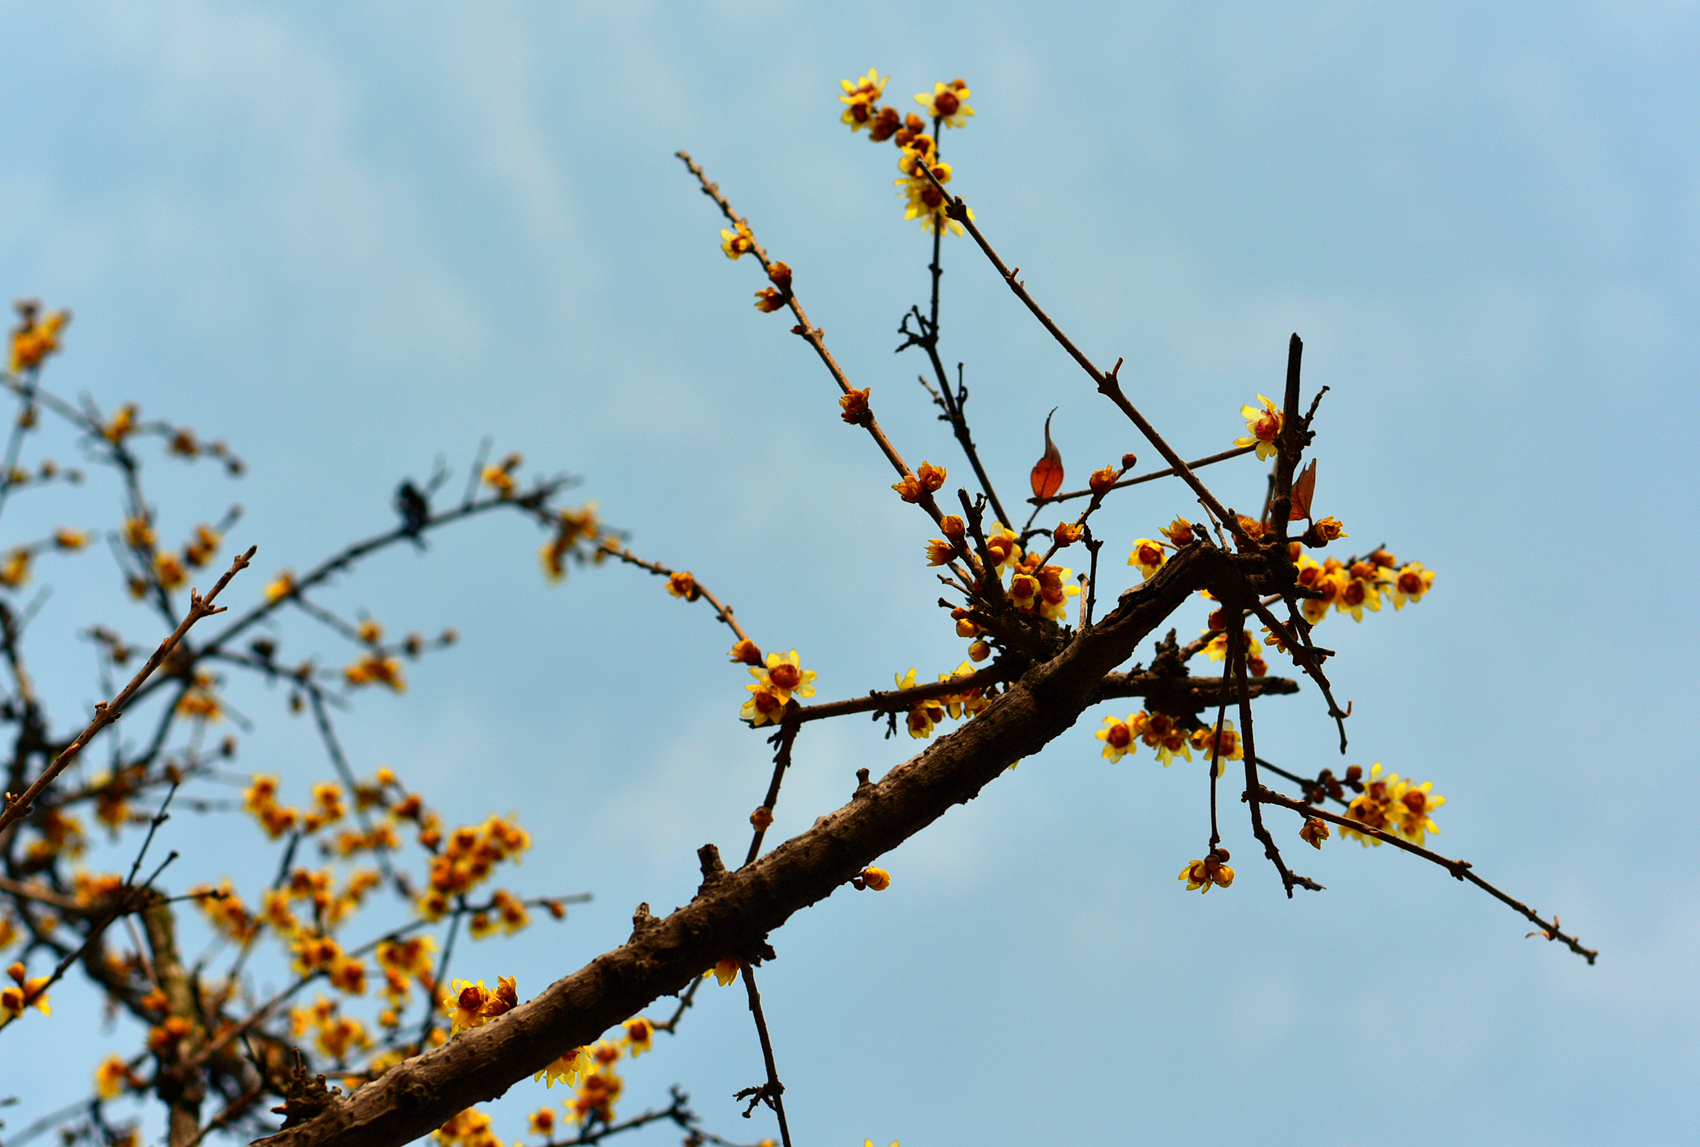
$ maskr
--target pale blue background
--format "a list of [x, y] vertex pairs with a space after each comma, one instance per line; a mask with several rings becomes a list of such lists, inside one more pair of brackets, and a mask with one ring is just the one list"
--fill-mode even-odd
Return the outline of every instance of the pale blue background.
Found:
[[[1091, 736], [1101, 712], [890, 858], [890, 892], [837, 895], [775, 935], [780, 957], [761, 978], [799, 1143], [1348, 1143], [1665, 1142], [1691, 1125], [1699, 1015], [1693, 790], [1696, 279], [1700, 217], [1693, 2], [1638, 4], [976, 5], [967, 9], [820, 5], [12, 5], [6, 9], [0, 290], [77, 310], [50, 385], [226, 436], [253, 467], [243, 482], [172, 463], [150, 470], [168, 540], [239, 499], [263, 576], [391, 524], [390, 491], [446, 454], [460, 479], [482, 435], [526, 454], [525, 474], [572, 471], [641, 553], [697, 573], [768, 648], [799, 648], [830, 698], [952, 668], [962, 656], [921, 558], [928, 525], [890, 493], [886, 463], [837, 417], [836, 393], [805, 345], [749, 305], [760, 275], [719, 255], [716, 216], [671, 152], [688, 147], [748, 215], [907, 457], [966, 471], [913, 381], [919, 358], [891, 356], [898, 317], [925, 296], [926, 244], [891, 187], [895, 156], [836, 124], [838, 80], [879, 67], [898, 106], [939, 79], [968, 78], [978, 118], [943, 141], [961, 193], [1028, 284], [1097, 362], [1126, 356], [1131, 395], [1189, 456], [1226, 447], [1254, 393], [1278, 394], [1288, 333], [1306, 338], [1306, 382], [1332, 386], [1319, 420], [1318, 510], [1440, 573], [1418, 608], [1324, 627], [1355, 741], [1344, 763], [1314, 694], [1262, 706], [1258, 749], [1293, 768], [1377, 760], [1446, 794], [1439, 845], [1603, 949], [1597, 967], [1535, 940], [1512, 913], [1407, 856], [1334, 842], [1316, 856], [1275, 816], [1293, 861], [1329, 888], [1288, 903], [1229, 802], [1240, 880], [1229, 892], [1186, 897], [1173, 877], [1208, 833], [1201, 779], [1141, 756], [1109, 766]], [[537, 844], [510, 884], [526, 893], [594, 891], [595, 903], [512, 943], [463, 944], [454, 975], [516, 974], [524, 996], [624, 938], [639, 899], [665, 911], [689, 897], [702, 842], [740, 853], [768, 774], [768, 747], [734, 719], [748, 678], [723, 657], [731, 636], [640, 572], [604, 567], [545, 588], [530, 525], [491, 520], [373, 562], [326, 599], [371, 610], [394, 631], [459, 626], [462, 645], [413, 668], [406, 697], [366, 695], [340, 725], [359, 772], [389, 763], [454, 819], [518, 809]], [[1008, 500], [1016, 499], [1049, 408], [1072, 483], [1129, 449], [1151, 456], [960, 239], [946, 250], [945, 358], [966, 363], [977, 436]], [[684, 1084], [713, 1131], [758, 1139], [728, 1096], [762, 1071], [741, 993], [710, 991], [679, 1037], [631, 1066], [624, 1115]], [[61, 729], [97, 696], [91, 648], [73, 636], [94, 609], [140, 642], [156, 627], [121, 599], [101, 551], [39, 567], [55, 593], [31, 633], [35, 669]], [[86, 1091], [88, 1066], [134, 1034], [98, 1035], [99, 1003], [68, 987], [0, 1043], [9, 1128]], [[776, 831], [793, 833], [913, 749], [859, 720], [805, 731]], [[246, 823], [177, 816], [164, 832], [173, 888], [231, 871], [253, 888], [275, 862]], [[277, 690], [231, 691], [258, 726], [239, 764], [282, 773], [295, 800], [328, 768]], [[6, 508], [6, 541], [114, 520], [117, 493], [102, 479], [77, 496], [25, 496]], [[1179, 487], [1148, 487], [1104, 511], [1113, 551], [1191, 506]], [[495, 1109], [506, 1140], [549, 1094], [526, 1083]], [[1208, 476], [1227, 501], [1254, 501], [1262, 473], [1249, 465]], [[284, 653], [341, 663], [348, 648], [292, 627]]]

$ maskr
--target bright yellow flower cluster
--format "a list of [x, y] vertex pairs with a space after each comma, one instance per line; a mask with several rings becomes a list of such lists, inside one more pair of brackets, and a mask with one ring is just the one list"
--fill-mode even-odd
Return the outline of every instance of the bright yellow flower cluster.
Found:
[[41, 315], [39, 300], [27, 299], [16, 302], [15, 309], [19, 316], [19, 323], [11, 332], [10, 355], [10, 369], [13, 373], [37, 368], [46, 357], [60, 349], [59, 334], [72, 317], [68, 309]]
[[[919, 701], [910, 707], [905, 718], [906, 728], [914, 739], [925, 739], [931, 736], [937, 724], [948, 715], [953, 719], [972, 718], [984, 710], [990, 702], [981, 687], [977, 686], [953, 693], [949, 693]], [[971, 661], [965, 661], [952, 673], [939, 674], [939, 681], [943, 682], [972, 675], [975, 670]], [[912, 666], [904, 675], [894, 675], [898, 689], [910, 689], [916, 686], [916, 669]]]
[[293, 1007], [290, 1012], [292, 1036], [299, 1037], [310, 1031], [315, 1032], [315, 1044], [324, 1055], [339, 1063], [346, 1061], [350, 1055], [368, 1050], [372, 1047], [373, 1042], [361, 1020], [341, 1014], [339, 1003], [321, 994], [312, 1007]]
[[1379, 611], [1384, 596], [1392, 600], [1396, 610], [1409, 602], [1420, 601], [1432, 585], [1435, 574], [1417, 561], [1399, 565], [1393, 554], [1379, 548], [1366, 558], [1347, 564], [1331, 557], [1319, 563], [1307, 554], [1300, 554], [1297, 560], [1299, 584], [1320, 593], [1321, 597], [1301, 599], [1301, 608], [1307, 621], [1314, 625], [1326, 616], [1330, 605], [1338, 612], [1348, 613], [1361, 622], [1364, 610]]
[[464, 894], [490, 877], [498, 863], [516, 857], [530, 847], [530, 836], [518, 824], [492, 815], [481, 826], [463, 826], [450, 833], [442, 851], [432, 858], [429, 887], [417, 903], [418, 911], [427, 919], [437, 920], [448, 911], [451, 897]]
[[0, 1027], [17, 1019], [30, 1007], [34, 1006], [44, 1015], [52, 1014], [46, 989], [51, 976], [28, 977], [26, 967], [21, 963], [15, 962], [8, 967], [7, 974], [15, 983], [0, 990]]
[[[937, 145], [923, 118], [913, 113], [903, 116], [894, 108], [878, 104], [890, 77], [882, 78], [871, 68], [865, 77], [841, 81], [840, 102], [846, 105], [840, 119], [856, 133], [866, 128], [873, 143], [892, 141], [901, 152], [899, 167], [903, 177], [895, 181], [906, 201], [905, 219], [918, 219], [924, 231], [937, 234], [947, 227], [958, 235], [964, 230], [959, 222], [946, 216], [946, 197], [933, 182], [948, 183], [951, 177], [951, 166], [939, 162]], [[961, 128], [975, 112], [968, 104], [970, 89], [961, 78], [935, 84], [933, 93], [917, 93], [914, 98], [938, 126]]]
[[1235, 877], [1234, 870], [1225, 862], [1230, 858], [1226, 849], [1215, 848], [1202, 860], [1191, 861], [1180, 873], [1178, 879], [1187, 882], [1186, 890], [1207, 893], [1213, 885], [1225, 888], [1231, 886]]
[[572, 1100], [564, 1101], [563, 1105], [575, 1123], [583, 1124], [586, 1120], [595, 1119], [605, 1125], [613, 1122], [615, 1115], [615, 1104], [623, 1090], [623, 1080], [613, 1068], [623, 1054], [619, 1045], [600, 1040], [590, 1051], [588, 1068], [581, 1076], [576, 1094]]
[[[1172, 717], [1161, 713], [1148, 713], [1142, 710], [1123, 720], [1112, 716], [1104, 718], [1103, 727], [1093, 735], [1105, 743], [1101, 756], [1114, 762], [1137, 750], [1136, 739], [1155, 750], [1160, 761], [1167, 768], [1178, 755], [1192, 760], [1191, 749], [1197, 747], [1208, 749], [1211, 730], [1196, 730], [1190, 735], [1180, 727]], [[1229, 759], [1241, 759], [1244, 750], [1240, 748], [1231, 722], [1224, 722], [1223, 751], [1230, 754]]]
[[[1445, 803], [1446, 797], [1432, 793], [1432, 781], [1414, 785], [1394, 773], [1384, 778], [1380, 776], [1382, 766], [1376, 762], [1372, 767], [1362, 793], [1351, 802], [1346, 814], [1347, 818], [1422, 846], [1427, 834], [1441, 832], [1431, 817], [1432, 811]], [[1342, 835], [1357, 839], [1367, 846], [1382, 843], [1379, 839], [1350, 828], [1342, 828]]]
[[452, 993], [441, 1000], [442, 1011], [452, 1019], [451, 1036], [484, 1024], [519, 1005], [515, 977], [498, 977], [498, 986], [493, 990], [486, 988], [483, 980], [472, 982], [460, 979], [452, 980]]

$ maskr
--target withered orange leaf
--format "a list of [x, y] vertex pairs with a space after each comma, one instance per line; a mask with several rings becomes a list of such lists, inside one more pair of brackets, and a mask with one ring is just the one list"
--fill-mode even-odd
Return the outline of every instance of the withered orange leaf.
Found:
[[1049, 426], [1056, 409], [1054, 407], [1045, 424], [1045, 453], [1032, 469], [1030, 476], [1031, 485], [1035, 498], [1050, 498], [1060, 490], [1064, 476], [1064, 469], [1060, 454], [1050, 436]]
[[1311, 504], [1314, 491], [1316, 472], [1316, 460], [1313, 459], [1294, 482], [1291, 491], [1291, 508], [1289, 516], [1290, 521], [1302, 520], [1311, 518]]

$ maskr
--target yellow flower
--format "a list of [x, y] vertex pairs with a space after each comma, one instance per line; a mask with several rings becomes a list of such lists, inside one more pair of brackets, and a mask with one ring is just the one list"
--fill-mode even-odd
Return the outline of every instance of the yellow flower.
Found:
[[0, 585], [15, 588], [23, 585], [28, 581], [30, 574], [30, 554], [28, 550], [19, 548], [9, 552], [3, 563], [0, 563]]
[[[1227, 760], [1244, 760], [1244, 748], [1231, 719], [1223, 719], [1217, 754], [1217, 776], [1225, 775]], [[1217, 740], [1214, 724], [1193, 730], [1189, 739], [1192, 746], [1208, 759]]]
[[453, 1018], [452, 1036], [481, 1025], [487, 1021], [486, 1006], [493, 995], [485, 986], [482, 979], [474, 983], [458, 978], [452, 981], [453, 993], [442, 1000], [443, 1012]]
[[636, 1017], [624, 1023], [626, 1034], [625, 1040], [630, 1048], [630, 1053], [634, 1058], [646, 1051], [651, 1050], [655, 1024], [643, 1017]]
[[749, 672], [760, 682], [760, 687], [777, 696], [783, 701], [789, 701], [793, 693], [801, 697], [812, 697], [815, 691], [813, 684], [818, 675], [815, 671], [801, 671], [797, 651], [793, 650], [785, 654], [773, 653], [766, 654], [766, 669], [751, 666]]
[[[1392, 831], [1389, 819], [1393, 809], [1392, 783], [1398, 779], [1396, 774], [1384, 779], [1380, 776], [1382, 767], [1380, 763], [1374, 763], [1362, 793], [1351, 802], [1345, 814], [1347, 819], [1361, 823], [1368, 827], [1384, 831]], [[1342, 836], [1359, 839], [1365, 846], [1379, 846], [1382, 842], [1377, 838], [1350, 828], [1342, 827]], [[1349, 771], [1348, 778], [1354, 779]]]
[[665, 586], [667, 592], [673, 596], [686, 600], [694, 600], [700, 595], [692, 574], [688, 570], [671, 574]]
[[1179, 875], [1179, 879], [1187, 882], [1186, 891], [1198, 890], [1206, 894], [1213, 884], [1224, 888], [1232, 885], [1235, 871], [1224, 862], [1229, 858], [1225, 849], [1214, 849], [1205, 859], [1192, 861]]
[[1146, 538], [1138, 538], [1135, 543], [1127, 564], [1138, 567], [1145, 579], [1149, 579], [1166, 561], [1166, 552], [1162, 544], [1154, 540]]
[[156, 555], [155, 562], [156, 573], [160, 586], [167, 590], [173, 590], [180, 587], [187, 579], [186, 568], [174, 553], [164, 552]]
[[746, 224], [739, 222], [735, 231], [722, 229], [720, 233], [722, 237], [722, 250], [729, 259], [736, 260], [745, 254], [752, 252], [754, 248], [753, 235]]
[[45, 1015], [52, 1014], [45, 988], [51, 979], [48, 975], [28, 979], [25, 967], [22, 963], [14, 963], [7, 968], [7, 973], [17, 986], [0, 990], [0, 1015], [12, 1019], [19, 1018], [29, 1006], [35, 1006]]
[[737, 979], [740, 967], [740, 961], [734, 957], [728, 957], [717, 962], [713, 967], [703, 974], [704, 979], [711, 975], [715, 977], [721, 986], [728, 986]]
[[857, 875], [862, 886], [875, 891], [882, 891], [889, 887], [891, 880], [889, 872], [881, 868], [873, 866], [867, 866]]
[[1121, 757], [1135, 751], [1137, 747], [1134, 741], [1134, 731], [1132, 725], [1136, 717], [1130, 715], [1126, 722], [1112, 716], [1106, 716], [1103, 721], [1104, 727], [1093, 734], [1096, 738], [1105, 742], [1102, 756], [1111, 761], [1119, 761]]
[[60, 350], [58, 338], [60, 332], [70, 319], [70, 312], [65, 310], [52, 312], [37, 322], [40, 303], [35, 300], [23, 300], [15, 305], [20, 318], [19, 325], [12, 330], [10, 368], [14, 373], [37, 367], [50, 354]]
[[115, 1054], [109, 1054], [96, 1069], [95, 1080], [98, 1094], [104, 1099], [114, 1099], [129, 1085], [130, 1075], [128, 1065], [122, 1057]]
[[75, 550], [83, 548], [88, 543], [89, 537], [88, 532], [63, 527], [54, 534], [54, 543], [58, 548], [66, 550]]
[[1436, 808], [1445, 803], [1446, 797], [1431, 793], [1432, 782], [1424, 782], [1419, 786], [1411, 786], [1394, 774], [1389, 780], [1391, 791], [1389, 803], [1392, 830], [1413, 843], [1422, 845], [1428, 832], [1439, 833], [1439, 829], [1429, 814]]
[[777, 723], [788, 700], [761, 684], [754, 684], [746, 688], [754, 695], [741, 707], [740, 718], [751, 722], [752, 727], [758, 727], [767, 723]]
[[560, 1081], [571, 1086], [576, 1084], [581, 1074], [589, 1069], [589, 1048], [579, 1047], [570, 1050], [553, 1061], [535, 1076], [533, 1080], [542, 1080], [546, 1082], [546, 1086], [552, 1088], [555, 1082]]
[[1256, 455], [1260, 460], [1272, 457], [1277, 449], [1276, 443], [1282, 429], [1282, 414], [1271, 400], [1261, 394], [1257, 396], [1262, 404], [1261, 408], [1249, 405], [1242, 406], [1242, 415], [1246, 420], [1249, 435], [1235, 440], [1234, 445], [1238, 447], [1256, 446]]
[[268, 601], [276, 601], [293, 593], [295, 587], [293, 574], [291, 570], [285, 569], [264, 587], [264, 595]]
[[1413, 602], [1421, 600], [1431, 586], [1435, 575], [1433, 571], [1425, 569], [1420, 562], [1411, 562], [1401, 568], [1393, 579], [1392, 590], [1396, 610], [1401, 609], [1407, 601]]
[[1329, 824], [1318, 817], [1309, 817], [1300, 831], [1300, 838], [1320, 851], [1322, 841], [1328, 839], [1331, 834]]
[[946, 126], [957, 128], [965, 126], [966, 117], [976, 115], [975, 111], [966, 105], [971, 93], [964, 80], [959, 78], [949, 83], [936, 83], [933, 94], [919, 93], [914, 98], [931, 116], [941, 119]]

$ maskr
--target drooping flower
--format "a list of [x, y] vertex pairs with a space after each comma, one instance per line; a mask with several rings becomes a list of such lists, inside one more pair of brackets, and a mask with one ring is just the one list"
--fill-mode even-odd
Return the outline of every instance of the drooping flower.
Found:
[[1331, 834], [1328, 823], [1317, 817], [1309, 817], [1299, 832], [1300, 838], [1320, 851], [1322, 841], [1328, 839]]
[[1179, 875], [1179, 879], [1187, 882], [1186, 890], [1207, 893], [1212, 885], [1225, 888], [1231, 885], [1235, 877], [1234, 870], [1225, 863], [1229, 857], [1226, 850], [1218, 848], [1211, 851], [1205, 859], [1192, 861]]
[[552, 1088], [555, 1082], [559, 1081], [571, 1086], [576, 1085], [581, 1074], [589, 1069], [589, 1048], [579, 1047], [570, 1050], [557, 1058], [536, 1074], [534, 1080], [545, 1081], [547, 1087]]

